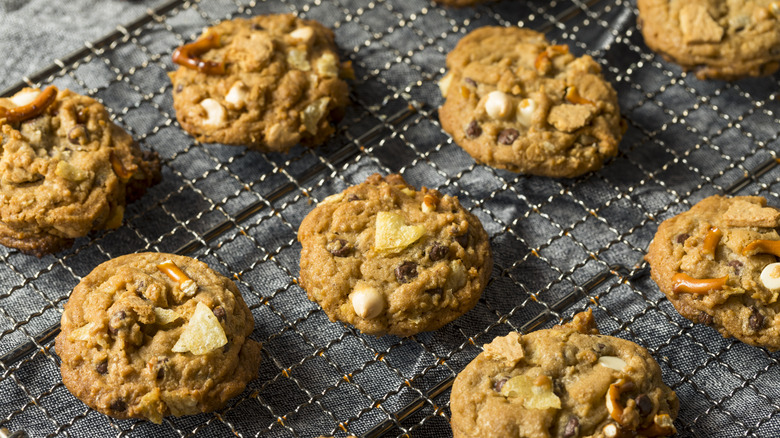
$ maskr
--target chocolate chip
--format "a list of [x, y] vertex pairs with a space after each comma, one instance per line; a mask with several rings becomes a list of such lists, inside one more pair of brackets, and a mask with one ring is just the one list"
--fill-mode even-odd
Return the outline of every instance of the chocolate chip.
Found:
[[252, 29], [255, 30], [264, 30], [264, 28], [260, 25], [256, 23], [253, 23], [251, 26]]
[[700, 324], [711, 325], [713, 322], [713, 317], [707, 313], [703, 311], [699, 311], [701, 312], [698, 315], [698, 321]]
[[597, 348], [600, 350], [598, 351], [603, 351], [606, 347], [606, 345], [602, 343], [598, 343], [597, 346]]
[[684, 244], [684, 243], [690, 236], [689, 234], [685, 233], [686, 234], [681, 234], [676, 237], [676, 240], [678, 244]]
[[465, 131], [467, 138], [473, 139], [479, 137], [482, 133], [482, 129], [477, 121], [472, 121], [466, 126]]
[[347, 200], [351, 202], [361, 200], [361, 198], [357, 195], [353, 193], [354, 194], [350, 194], [347, 198]]
[[156, 370], [157, 368], [156, 379], [160, 380], [164, 378], [165, 374], [165, 369], [167, 368], [167, 364], [170, 360], [166, 357], [158, 357], [157, 362], [155, 365]]
[[468, 247], [469, 241], [469, 233], [467, 232], [461, 235], [455, 236], [455, 240], [460, 246], [464, 248], [464, 249]]
[[410, 261], [405, 261], [395, 269], [395, 274], [397, 279], [399, 283], [407, 283], [418, 276], [417, 269], [417, 263]]
[[748, 324], [751, 329], [755, 331], [759, 330], [763, 327], [764, 323], [764, 317], [757, 308], [753, 307], [751, 316], [749, 317]]
[[96, 370], [99, 374], [103, 374], [103, 375], [107, 374], [108, 370], [107, 368], [108, 366], [107, 361], [103, 361], [96, 366]]
[[494, 384], [494, 390], [497, 392], [501, 392], [501, 390], [508, 379], [504, 378], [497, 380]]
[[178, 84], [176, 87], [175, 91], [178, 93], [179, 93], [183, 90], [183, 86], [182, 84]]
[[329, 252], [335, 256], [340, 257], [344, 257], [349, 255], [352, 251], [352, 247], [346, 240], [342, 239], [334, 239], [327, 243], [326, 248]]
[[109, 409], [115, 412], [122, 412], [126, 410], [127, 406], [124, 400], [120, 399], [116, 400], [110, 404]]
[[501, 131], [498, 136], [498, 143], [505, 145], [512, 145], [514, 142], [520, 135], [518, 130], [512, 128], [508, 128]]
[[645, 394], [640, 394], [635, 400], [639, 415], [644, 418], [649, 415], [652, 411], [654, 406], [652, 400]]
[[468, 85], [473, 87], [477, 87], [477, 83], [473, 79], [466, 77], [465, 79], [464, 77], [464, 82]]
[[443, 289], [439, 287], [436, 288], [425, 290], [426, 293], [434, 295], [438, 295], [443, 293]]
[[576, 437], [579, 433], [579, 419], [575, 416], [571, 416], [568, 421], [564, 429], [563, 438], [571, 438]]
[[226, 313], [223, 307], [222, 306], [218, 306], [213, 309], [213, 312], [216, 318], [220, 321], [224, 321], [226, 318]]
[[449, 255], [449, 249], [447, 246], [443, 245], [438, 242], [434, 242], [432, 246], [429, 251], [429, 257], [431, 261], [437, 261], [441, 260], [445, 258]]
[[743, 263], [737, 260], [733, 260], [728, 263], [728, 266], [734, 268], [735, 274], [739, 276], [741, 269], [742, 266], [743, 268]]
[[[87, 138], [87, 134], [86, 127], [82, 124], [77, 124], [68, 131], [67, 137], [70, 142], [75, 145], [84, 144], [88, 141]], [[83, 137], [84, 142], [79, 141]]]
[[116, 312], [110, 317], [108, 329], [109, 333], [113, 335], [117, 333], [121, 327], [121, 323], [127, 316], [125, 311], [121, 310]]
[[627, 393], [633, 391], [636, 387], [636, 386], [632, 381], [628, 381], [622, 385], [620, 391], [621, 389], [621, 393]]

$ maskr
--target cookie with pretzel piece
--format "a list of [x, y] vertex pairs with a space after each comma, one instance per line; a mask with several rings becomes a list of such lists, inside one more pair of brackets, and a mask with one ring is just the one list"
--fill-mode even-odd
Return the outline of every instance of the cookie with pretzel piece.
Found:
[[645, 258], [650, 264], [652, 278], [681, 315], [695, 322], [710, 325], [726, 337], [734, 337], [748, 344], [765, 347], [773, 351], [780, 349], [780, 262], [780, 209], [768, 206], [765, 198], [752, 196], [732, 197], [713, 196], [701, 200], [688, 211], [666, 220], [659, 226]]
[[475, 306], [488, 282], [492, 269], [492, 255], [488, 236], [478, 218], [462, 207], [457, 198], [426, 188], [417, 190], [396, 173], [383, 177], [375, 173], [364, 182], [324, 199], [303, 221], [299, 228], [298, 239], [301, 243], [300, 280], [310, 299], [318, 303], [332, 320], [351, 324], [364, 333], [376, 335], [389, 334], [404, 336], [437, 329], [464, 314]]
[[467, 34], [447, 56], [448, 72], [439, 83], [445, 102], [439, 110], [439, 118], [443, 129], [478, 162], [496, 167], [529, 174], [556, 177], [574, 177], [600, 168], [606, 159], [616, 155], [625, 126], [620, 114], [616, 92], [602, 76], [600, 67], [590, 56], [574, 57], [564, 45], [550, 45], [543, 35], [532, 30], [514, 27], [482, 27]]
[[646, 44], [667, 59], [677, 63], [686, 70], [693, 70], [699, 79], [719, 79], [734, 80], [742, 77], [770, 75], [780, 67], [780, 0], [638, 0], [639, 22]]
[[257, 376], [260, 360], [260, 344], [249, 338], [254, 326], [254, 319], [235, 284], [203, 263], [187, 257], [161, 253], [140, 253], [115, 258], [98, 266], [75, 287], [65, 307], [61, 320], [61, 331], [56, 340], [56, 353], [60, 357], [63, 382], [71, 393], [93, 409], [115, 418], [142, 418], [159, 424], [165, 416], [191, 415], [220, 409], [231, 398], [241, 393], [248, 382]]
[[292, 15], [265, 15], [248, 19], [236, 18], [207, 29], [199, 39], [176, 50], [172, 58], [180, 67], [169, 75], [173, 85], [174, 108], [181, 127], [200, 141], [240, 145], [267, 152], [285, 152], [298, 143], [309, 146], [321, 145], [335, 130], [334, 125], [343, 115], [348, 101], [348, 87], [344, 79], [353, 75], [350, 63], [340, 63], [332, 31], [315, 21], [299, 19]]
[[43, 90], [27, 88], [10, 97], [0, 99], [0, 243], [40, 257], [69, 247], [75, 238], [86, 236], [90, 231], [115, 228], [121, 225], [126, 203], [140, 197], [148, 187], [158, 182], [161, 178], [159, 158], [156, 153], [142, 151], [130, 135], [114, 123], [103, 105], [91, 98], [51, 86]]
[[450, 399], [452, 429], [455, 438], [541, 437], [571, 438], [582, 437], [615, 438], [670, 436], [676, 432], [673, 422], [678, 412], [679, 404], [676, 394], [662, 381], [661, 370], [647, 350], [627, 340], [599, 334], [590, 311], [575, 315], [572, 321], [564, 325], [523, 335], [516, 332], [495, 339], [455, 378]]

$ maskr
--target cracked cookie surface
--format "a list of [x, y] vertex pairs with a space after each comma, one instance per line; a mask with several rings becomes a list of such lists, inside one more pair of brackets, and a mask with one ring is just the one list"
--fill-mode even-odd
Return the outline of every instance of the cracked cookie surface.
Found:
[[72, 394], [97, 411], [118, 418], [144, 418], [159, 424], [166, 415], [189, 415], [216, 410], [242, 391], [248, 382], [256, 377], [260, 361], [260, 344], [248, 338], [254, 327], [253, 317], [234, 283], [210, 269], [206, 264], [187, 257], [161, 253], [140, 253], [115, 258], [98, 266], [75, 287], [61, 317], [61, 331], [56, 340], [56, 353], [60, 357], [63, 382]]
[[475, 306], [492, 272], [492, 256], [488, 237], [478, 218], [466, 211], [454, 197], [425, 188], [418, 190], [406, 183], [400, 175], [390, 175], [384, 178], [375, 173], [363, 183], [323, 200], [303, 221], [299, 229], [298, 238], [301, 243], [300, 280], [310, 299], [318, 303], [332, 320], [351, 324], [364, 333], [376, 335], [389, 334], [404, 336], [437, 329], [465, 313]]
[[616, 92], [602, 77], [600, 66], [588, 55], [578, 58], [570, 54], [567, 46], [551, 46], [541, 33], [522, 28], [485, 27], [474, 30], [464, 37], [447, 57], [448, 72], [439, 84], [446, 101], [438, 112], [443, 129], [478, 162], [522, 173], [555, 177], [574, 177], [601, 167], [605, 159], [616, 155], [625, 126], [620, 116]]
[[677, 63], [687, 70], [693, 70], [699, 79], [723, 79], [732, 80], [747, 76], [759, 76], [773, 74], [780, 66], [780, 2], [775, 0], [638, 0], [639, 20], [646, 44], [665, 58]]
[[713, 196], [701, 200], [688, 211], [666, 220], [659, 227], [645, 257], [650, 264], [652, 277], [680, 314], [694, 322], [710, 325], [726, 337], [732, 336], [748, 344], [765, 347], [773, 351], [780, 349], [780, 264], [777, 259], [780, 255], [780, 209], [766, 206], [766, 199], [759, 197], [732, 197]]
[[170, 75], [173, 86], [174, 107], [178, 121], [184, 129], [200, 141], [241, 145], [267, 152], [285, 152], [298, 143], [309, 146], [321, 145], [335, 130], [333, 123], [341, 118], [348, 103], [348, 87], [343, 78], [352, 77], [351, 65], [339, 61], [333, 32], [315, 21], [298, 19], [292, 15], [265, 15], [246, 19], [238, 18], [220, 23], [206, 30], [198, 41], [182, 47], [174, 57], [182, 66]]
[[105, 107], [93, 99], [65, 90], [50, 87], [45, 90], [26, 88], [8, 98], [0, 98], [0, 228], [0, 243], [40, 257], [70, 246], [75, 238], [86, 236], [90, 231], [120, 227], [122, 222], [126, 203], [140, 197], [147, 188], [160, 180], [160, 163], [156, 153], [141, 151], [131, 136], [111, 121]]
[[676, 432], [673, 424], [679, 405], [676, 394], [663, 382], [659, 366], [645, 349], [627, 340], [598, 334], [591, 311], [576, 314], [573, 321], [564, 325], [523, 335], [516, 332], [495, 339], [457, 376], [453, 385], [450, 403], [452, 412], [451, 423], [455, 438], [480, 437], [553, 437], [564, 438], [587, 437], [651, 437], [672, 435]]

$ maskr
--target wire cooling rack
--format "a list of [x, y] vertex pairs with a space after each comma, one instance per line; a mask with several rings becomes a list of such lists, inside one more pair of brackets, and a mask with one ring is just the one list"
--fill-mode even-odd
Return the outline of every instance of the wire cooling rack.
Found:
[[[143, 147], [160, 152], [165, 180], [127, 210], [124, 227], [77, 240], [72, 249], [39, 259], [0, 248], [0, 427], [37, 436], [320, 436], [449, 436], [449, 388], [455, 375], [495, 336], [553, 325], [590, 306], [603, 333], [628, 338], [646, 347], [660, 364], [665, 379], [682, 401], [676, 428], [686, 437], [776, 436], [780, 433], [780, 355], [720, 337], [714, 330], [682, 319], [649, 278], [642, 256], [660, 221], [682, 211], [711, 193], [760, 194], [778, 206], [780, 107], [777, 77], [733, 82], [701, 82], [648, 51], [636, 27], [634, 3], [624, 0], [504, 1], [467, 9], [447, 9], [421, 0], [291, 0], [243, 3], [237, 0], [183, 1], [175, 0], [74, 53], [8, 90], [52, 84], [100, 99]], [[106, 417], [89, 409], [71, 396], [61, 382], [53, 341], [63, 305], [78, 280], [101, 262], [126, 253], [147, 250], [173, 252], [196, 257], [236, 281], [256, 319], [255, 339], [264, 343], [260, 376], [219, 413], [165, 419], [162, 425]], [[373, 172], [399, 172], [415, 186], [425, 185], [455, 196], [482, 221], [491, 238], [496, 263], [491, 281], [476, 309], [438, 331], [407, 338], [362, 336], [352, 328], [329, 322], [322, 310], [307, 300], [296, 280], [300, 247], [295, 238], [298, 223], [322, 198], [359, 182]], [[443, 75], [445, 56], [462, 36], [479, 26], [524, 26], [545, 32], [550, 39], [594, 56], [618, 91], [623, 114], [629, 125], [618, 155], [601, 170], [572, 180], [528, 177], [475, 164], [440, 128], [436, 110], [442, 102], [435, 82]], [[233, 17], [282, 12], [320, 21], [334, 29], [343, 54], [354, 62], [357, 78], [352, 85], [353, 103], [335, 136], [319, 149], [296, 148], [289, 154], [262, 154], [235, 147], [199, 144], [186, 135], [175, 121], [166, 72], [174, 69], [169, 59], [173, 48], [196, 38], [203, 27]]]

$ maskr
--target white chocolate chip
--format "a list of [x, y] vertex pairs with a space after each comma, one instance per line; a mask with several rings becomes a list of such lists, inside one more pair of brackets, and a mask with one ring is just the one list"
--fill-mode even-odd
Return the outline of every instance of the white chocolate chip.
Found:
[[604, 435], [608, 438], [613, 438], [617, 437], [618, 433], [618, 429], [616, 425], [612, 423], [606, 425], [603, 429], [603, 431]]
[[40, 90], [32, 89], [27, 90], [23, 90], [17, 93], [9, 99], [14, 105], [19, 106], [23, 106], [29, 104], [34, 101], [41, 92]]
[[771, 290], [775, 290], [780, 289], [780, 263], [772, 263], [766, 266], [765, 266], [760, 275], [760, 281], [767, 289]]
[[314, 32], [312, 28], [307, 26], [307, 27], [298, 28], [289, 34], [293, 39], [303, 42], [307, 42], [313, 38]]
[[357, 284], [349, 296], [349, 297], [355, 312], [359, 317], [369, 319], [378, 316], [384, 309], [384, 299], [377, 289], [371, 286], [364, 284]]
[[233, 105], [238, 108], [243, 108], [247, 102], [249, 94], [249, 88], [241, 81], [236, 81], [230, 89], [225, 97], [225, 101]]
[[186, 280], [180, 284], [180, 289], [186, 296], [191, 297], [197, 293], [198, 289], [198, 285], [193, 280], [189, 279], [190, 280]]
[[447, 96], [447, 91], [451, 83], [453, 77], [452, 73], [447, 73], [438, 83], [439, 88], [443, 97], [446, 98]]
[[219, 102], [210, 98], [208, 98], [201, 101], [200, 104], [203, 107], [207, 114], [206, 120], [202, 123], [205, 125], [214, 126], [219, 126], [225, 123], [227, 118], [225, 109]]
[[512, 110], [511, 102], [509, 97], [507, 94], [500, 91], [493, 91], [488, 94], [485, 104], [485, 109], [489, 116], [494, 119], [501, 119], [509, 116]]
[[601, 356], [598, 360], [599, 364], [605, 367], [613, 369], [617, 371], [623, 371], [627, 365], [625, 361], [619, 357], [611, 356]]
[[315, 64], [315, 68], [318, 75], [322, 77], [329, 78], [335, 78], [339, 76], [339, 65], [338, 60], [334, 54], [330, 52], [325, 52], [321, 57], [316, 60]]
[[534, 114], [537, 107], [536, 102], [531, 99], [523, 99], [518, 105], [518, 121], [522, 124], [529, 127], [532, 123]]

